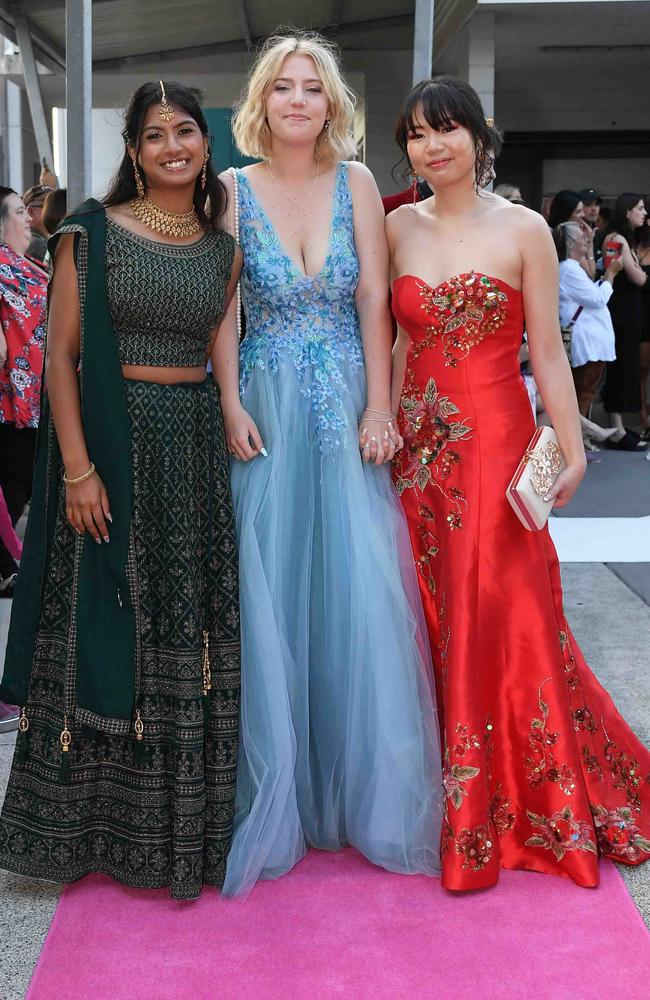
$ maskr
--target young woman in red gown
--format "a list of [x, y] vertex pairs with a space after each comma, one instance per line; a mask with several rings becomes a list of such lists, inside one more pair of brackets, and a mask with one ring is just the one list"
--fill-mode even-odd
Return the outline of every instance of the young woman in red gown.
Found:
[[584, 886], [598, 885], [598, 853], [633, 866], [650, 857], [650, 754], [629, 729], [583, 659], [564, 617], [559, 564], [547, 529], [530, 533], [521, 525], [506, 500], [505, 491], [534, 431], [534, 421], [517, 360], [525, 321], [534, 372], [568, 466], [548, 494], [558, 507], [568, 503], [584, 475], [585, 461], [574, 388], [558, 325], [558, 264], [549, 230], [541, 216], [480, 189], [500, 140], [473, 90], [461, 80], [443, 78], [419, 84], [406, 99], [397, 128], [397, 139], [414, 172], [428, 181], [436, 196], [417, 205], [400, 207], [388, 217], [387, 228], [392, 257], [393, 306], [399, 329], [395, 353], [394, 407], [405, 443], [394, 462], [394, 479], [408, 519], [433, 653], [444, 734], [446, 817], [443, 828], [443, 885], [455, 890], [478, 889], [497, 883], [500, 867], [561, 874]]

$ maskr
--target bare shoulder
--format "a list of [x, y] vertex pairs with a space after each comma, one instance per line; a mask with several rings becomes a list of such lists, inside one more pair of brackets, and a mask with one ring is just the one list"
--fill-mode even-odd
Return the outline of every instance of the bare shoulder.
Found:
[[356, 161], [346, 161], [350, 188], [353, 195], [357, 194], [361, 196], [378, 193], [377, 185], [374, 177], [372, 173], [363, 163]]
[[234, 185], [232, 173], [230, 169], [221, 172], [218, 176], [219, 181], [223, 184], [229, 194], [231, 194], [233, 190], [233, 185]]
[[407, 225], [413, 221], [414, 210], [412, 206], [406, 205], [401, 205], [390, 212], [386, 217], [386, 230], [388, 234], [397, 234]]
[[111, 219], [122, 224], [127, 220], [132, 218], [132, 214], [129, 202], [123, 202], [123, 203], [107, 207], [106, 210], [106, 215]]
[[541, 214], [524, 206], [514, 205], [500, 198], [494, 206], [493, 221], [501, 234], [508, 234], [514, 243], [518, 245], [523, 253], [527, 247], [545, 245], [552, 246], [552, 239], [551, 232], [547, 223]]
[[59, 236], [57, 242], [55, 250], [55, 260], [59, 263], [63, 260], [67, 259], [68, 261], [73, 262], [74, 256], [74, 251], [75, 233], [64, 233]]
[[367, 166], [359, 161], [352, 161], [346, 161], [348, 173], [351, 180], [353, 179], [357, 183], [365, 183], [375, 185], [375, 181], [374, 176]]
[[531, 209], [524, 206], [510, 205], [508, 210], [513, 220], [519, 228], [531, 234], [544, 234], [548, 236], [550, 233], [549, 225], [541, 214]]

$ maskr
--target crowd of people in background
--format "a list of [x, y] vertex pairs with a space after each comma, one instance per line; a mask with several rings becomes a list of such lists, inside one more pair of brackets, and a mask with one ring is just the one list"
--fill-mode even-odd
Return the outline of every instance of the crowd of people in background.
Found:
[[[22, 197], [10, 187], [0, 186], [0, 451], [2, 458], [0, 465], [0, 598], [13, 598], [22, 546], [15, 529], [31, 496], [36, 437], [39, 418], [46, 324], [48, 276], [47, 240], [57, 229], [66, 213], [66, 190], [57, 188], [55, 175], [44, 168], [39, 183], [29, 188]], [[0, 730], [14, 728], [18, 720], [17, 710], [0, 702]]]
[[[592, 187], [577, 191], [565, 189], [542, 197], [541, 212], [553, 233], [559, 260], [559, 311], [563, 338], [573, 373], [588, 461], [598, 461], [599, 443], [610, 449], [631, 452], [645, 451], [650, 438], [647, 383], [650, 372], [650, 235], [649, 200], [636, 193], [623, 193], [608, 206]], [[540, 422], [544, 422], [544, 405], [535, 389], [523, 346], [522, 369]], [[519, 187], [503, 183], [494, 192], [515, 204], [523, 204]], [[608, 427], [591, 420], [593, 404], [600, 400]], [[625, 419], [639, 428], [626, 426]]]

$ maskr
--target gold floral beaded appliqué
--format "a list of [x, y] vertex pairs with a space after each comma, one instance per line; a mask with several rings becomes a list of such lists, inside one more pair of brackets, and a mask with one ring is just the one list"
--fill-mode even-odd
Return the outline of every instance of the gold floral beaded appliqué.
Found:
[[551, 851], [557, 861], [561, 861], [567, 852], [580, 851], [596, 854], [598, 849], [592, 839], [593, 826], [585, 821], [575, 818], [571, 807], [567, 806], [549, 816], [539, 815], [527, 809], [527, 816], [531, 824], [538, 831], [525, 841], [527, 846], [539, 847]]
[[435, 486], [447, 500], [451, 508], [447, 516], [448, 527], [453, 530], [462, 527], [462, 510], [467, 504], [466, 498], [460, 489], [442, 484], [450, 477], [455, 465], [460, 462], [460, 455], [453, 447], [454, 443], [471, 437], [473, 430], [463, 419], [453, 419], [459, 412], [458, 407], [447, 397], [439, 393], [435, 380], [430, 378], [422, 396], [404, 394], [400, 405], [404, 420], [404, 447], [398, 454], [394, 466], [396, 471], [395, 484], [400, 495], [410, 487], [422, 492], [430, 485]]
[[540, 687], [538, 693], [538, 704], [541, 717], [533, 718], [531, 722], [531, 731], [528, 739], [529, 749], [525, 759], [526, 773], [531, 788], [539, 788], [545, 783], [556, 783], [564, 794], [568, 796], [573, 795], [576, 782], [576, 774], [567, 763], [562, 764], [557, 761], [554, 750], [558, 742], [559, 734], [548, 729], [550, 714], [550, 708], [542, 696], [542, 691], [549, 678]]
[[445, 367], [456, 367], [458, 362], [465, 359], [473, 347], [500, 328], [506, 320], [508, 297], [489, 277], [470, 272], [451, 277], [436, 288], [432, 288], [424, 283], [417, 282], [422, 300], [422, 310], [435, 321], [426, 328], [427, 337], [419, 344], [418, 355], [424, 348], [435, 346], [438, 339], [442, 339]]

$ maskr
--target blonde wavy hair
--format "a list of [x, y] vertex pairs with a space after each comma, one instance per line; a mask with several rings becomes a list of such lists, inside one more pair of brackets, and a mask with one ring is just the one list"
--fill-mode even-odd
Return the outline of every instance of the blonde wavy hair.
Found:
[[234, 137], [239, 151], [246, 156], [264, 159], [271, 154], [271, 133], [266, 120], [265, 94], [277, 77], [286, 58], [294, 54], [306, 55], [312, 58], [318, 70], [330, 107], [330, 126], [321, 132], [316, 143], [316, 155], [322, 160], [335, 161], [351, 158], [357, 154], [352, 132], [356, 98], [342, 76], [338, 48], [316, 32], [295, 31], [287, 34], [275, 34], [267, 39], [252, 68], [241, 101], [234, 114], [232, 124]]

